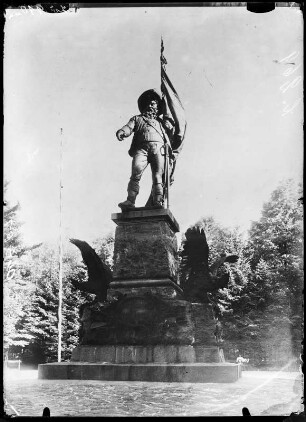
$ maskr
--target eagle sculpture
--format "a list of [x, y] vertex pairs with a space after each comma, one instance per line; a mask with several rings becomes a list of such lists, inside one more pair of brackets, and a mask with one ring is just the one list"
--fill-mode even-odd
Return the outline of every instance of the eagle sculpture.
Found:
[[181, 285], [186, 299], [192, 301], [198, 301], [203, 303], [210, 302], [207, 293], [212, 292], [227, 286], [229, 281], [229, 273], [226, 273], [218, 277], [217, 274], [218, 269], [226, 262], [231, 263], [236, 263], [238, 259], [238, 256], [233, 254], [229, 255], [223, 253], [218, 260], [210, 267], [208, 263], [209, 249], [204, 230], [198, 227], [188, 228], [185, 234], [186, 238], [181, 255]]
[[79, 248], [84, 262], [87, 267], [88, 273], [88, 282], [81, 283], [73, 279], [70, 279], [73, 285], [77, 288], [83, 291], [88, 293], [95, 294], [97, 301], [105, 301], [107, 297], [107, 291], [109, 283], [112, 281], [112, 272], [110, 268], [102, 261], [95, 251], [87, 242], [76, 239], [70, 239], [70, 242]]
[[[186, 300], [204, 303], [210, 302], [207, 293], [212, 292], [227, 286], [229, 281], [229, 272], [217, 277], [217, 270], [226, 262], [231, 263], [236, 263], [238, 259], [238, 255], [233, 255], [222, 254], [218, 260], [210, 267], [208, 263], [209, 249], [204, 230], [198, 227], [194, 227], [187, 230], [185, 234], [186, 238], [181, 255], [181, 264], [180, 268], [181, 278], [181, 286]], [[88, 282], [81, 283], [71, 278], [72, 284], [77, 288], [83, 291], [96, 295], [96, 301], [105, 301], [107, 297], [107, 290], [109, 285], [112, 280], [112, 271], [101, 259], [94, 250], [87, 242], [76, 239], [70, 239], [70, 242], [75, 245], [80, 249], [84, 263], [86, 264], [88, 272]]]

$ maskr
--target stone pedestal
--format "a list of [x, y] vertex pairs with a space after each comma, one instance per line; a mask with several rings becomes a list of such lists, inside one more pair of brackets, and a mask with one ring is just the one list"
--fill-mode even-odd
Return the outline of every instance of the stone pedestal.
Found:
[[127, 281], [134, 282], [137, 280], [172, 281], [176, 282], [178, 269], [177, 252], [177, 241], [175, 233], [179, 232], [179, 227], [170, 210], [165, 209], [147, 210], [137, 210], [124, 213], [112, 214], [112, 220], [117, 224], [115, 236], [113, 279], [115, 283], [121, 282], [126, 283]]
[[82, 316], [82, 329], [80, 335], [80, 346], [99, 346], [150, 346], [160, 345], [167, 346], [171, 345], [217, 347], [218, 345], [214, 332], [216, 328], [211, 305], [203, 304], [194, 304], [182, 299], [162, 297], [159, 293], [142, 293], [132, 294], [128, 288], [128, 294], [122, 294], [118, 300], [105, 304], [95, 304], [86, 308]]
[[74, 349], [70, 363], [39, 365], [39, 378], [95, 379], [108, 380], [182, 382], [235, 382], [240, 376], [239, 365], [226, 363], [215, 336], [216, 325], [210, 303], [192, 303], [184, 298], [183, 291], [177, 283], [178, 267], [176, 234], [180, 229], [170, 210], [163, 209], [136, 209], [126, 213], [112, 214], [112, 219], [117, 225], [115, 238], [113, 280], [109, 286], [107, 303], [90, 305], [83, 311], [80, 345]]

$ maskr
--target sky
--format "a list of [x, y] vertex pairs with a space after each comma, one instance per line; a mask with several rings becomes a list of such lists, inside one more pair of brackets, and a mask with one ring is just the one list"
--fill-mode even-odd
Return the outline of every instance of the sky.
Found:
[[[224, 227], [239, 226], [243, 232], [250, 227], [251, 222], [259, 219], [263, 204], [282, 180], [292, 178], [298, 182], [302, 179], [303, 132], [302, 63], [303, 21], [301, 11], [296, 8], [279, 7], [267, 14], [251, 13], [244, 7], [114, 7], [71, 10], [60, 14], [50, 14], [37, 10], [28, 11], [6, 10], [4, 50], [4, 178], [10, 182], [6, 199], [12, 204], [19, 202], [21, 207], [19, 217], [22, 222], [22, 233], [25, 243], [56, 242], [59, 237], [60, 207], [60, 189], [62, 198], [62, 229], [64, 244], [72, 237], [90, 242], [116, 229], [110, 214], [119, 212], [118, 203], [126, 199], [126, 191], [131, 169], [131, 159], [128, 154], [131, 137], [119, 143], [114, 134], [133, 116], [138, 114], [137, 99], [142, 92], [151, 88], [160, 89], [160, 40], [163, 36], [168, 74], [180, 97], [186, 112], [187, 128], [184, 146], [177, 163], [174, 183], [170, 192], [170, 209], [183, 232], [202, 217], [212, 216]], [[148, 167], [144, 173], [136, 206], [144, 206], [150, 191], [151, 173]]]

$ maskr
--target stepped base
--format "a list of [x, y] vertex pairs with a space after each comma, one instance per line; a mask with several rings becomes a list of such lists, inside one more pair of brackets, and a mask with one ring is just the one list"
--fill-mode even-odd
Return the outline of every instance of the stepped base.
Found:
[[103, 346], [78, 346], [72, 351], [71, 362], [105, 363], [126, 364], [136, 364], [159, 363], [169, 364], [176, 363], [224, 363], [223, 351], [217, 347], [211, 347], [184, 345], [158, 345], [144, 346], [122, 345], [107, 345]]
[[232, 363], [181, 363], [173, 364], [161, 363], [131, 364], [94, 363], [82, 362], [65, 362], [61, 363], [40, 364], [38, 367], [38, 379], [62, 379], [116, 381], [133, 381], [156, 382], [178, 382], [201, 383], [229, 383], [237, 381], [241, 375], [241, 365]]

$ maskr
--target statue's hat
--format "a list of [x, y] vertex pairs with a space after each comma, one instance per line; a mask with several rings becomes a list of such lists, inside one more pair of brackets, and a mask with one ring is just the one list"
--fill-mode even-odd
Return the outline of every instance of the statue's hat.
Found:
[[154, 89], [150, 89], [142, 93], [138, 99], [138, 107], [141, 113], [145, 110], [148, 104], [151, 100], [156, 100], [158, 104], [158, 110], [159, 114], [161, 114], [162, 106], [162, 99], [159, 93]]

